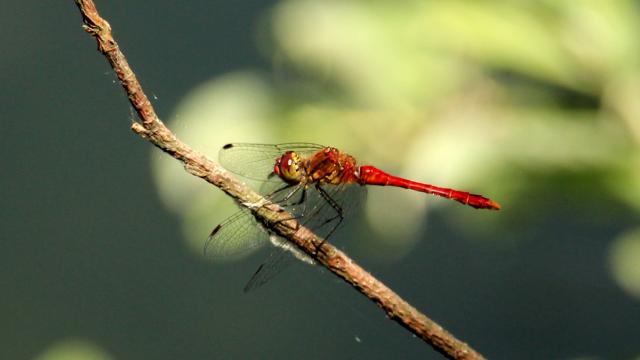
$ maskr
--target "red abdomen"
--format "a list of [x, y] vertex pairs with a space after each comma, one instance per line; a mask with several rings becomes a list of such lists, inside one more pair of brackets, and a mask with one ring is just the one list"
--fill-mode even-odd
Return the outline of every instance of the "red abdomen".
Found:
[[413, 181], [391, 175], [373, 166], [365, 165], [360, 167], [358, 182], [363, 185], [369, 185], [390, 186], [399, 187], [431, 194], [455, 200], [463, 204], [468, 205], [480, 209], [485, 209], [500, 210], [500, 205], [493, 201], [483, 196], [466, 192], [432, 185]]

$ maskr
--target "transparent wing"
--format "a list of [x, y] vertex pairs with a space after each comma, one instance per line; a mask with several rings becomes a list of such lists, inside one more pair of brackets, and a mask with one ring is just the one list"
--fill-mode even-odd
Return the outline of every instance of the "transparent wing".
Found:
[[214, 259], [229, 258], [238, 257], [251, 251], [268, 243], [269, 236], [267, 232], [256, 220], [248, 209], [243, 209], [233, 215], [214, 228], [205, 244], [204, 251], [206, 257]]
[[249, 292], [265, 284], [270, 280], [279, 274], [291, 263], [293, 256], [286, 251], [282, 249], [272, 252], [266, 261], [258, 267], [243, 289], [244, 292]]
[[[319, 187], [311, 186], [305, 189], [303, 186], [289, 187], [280, 192], [276, 192], [272, 197], [272, 201], [279, 200], [280, 204], [296, 218], [300, 223], [313, 231], [318, 235], [327, 239], [343, 224], [342, 220], [350, 215], [359, 208], [366, 196], [366, 188], [357, 184], [351, 185], [325, 185]], [[304, 262], [314, 264], [313, 260], [286, 240], [273, 235], [271, 241], [278, 249], [274, 250], [266, 261], [259, 266], [244, 288], [244, 292], [252, 291], [267, 283], [284, 269], [291, 264], [294, 257]], [[284, 197], [289, 197], [285, 202]]]
[[277, 275], [285, 268], [290, 265], [294, 257], [303, 262], [313, 265], [315, 261], [305, 253], [297, 248], [294, 244], [283, 238], [273, 235], [270, 238], [271, 242], [278, 250], [273, 251], [265, 262], [259, 266], [244, 288], [244, 292], [248, 292], [261, 286]]
[[306, 143], [287, 143], [274, 145], [270, 144], [232, 143], [223, 146], [219, 153], [219, 161], [226, 169], [236, 174], [249, 179], [264, 181], [282, 181], [277, 177], [271, 176], [273, 171], [276, 160], [288, 151], [294, 151], [303, 156], [308, 156], [324, 148], [322, 145]]
[[268, 195], [271, 201], [279, 204], [303, 225], [322, 237], [327, 238], [337, 229], [344, 219], [360, 208], [366, 197], [366, 187], [358, 184], [342, 184], [336, 185], [328, 184], [288, 185], [284, 183], [269, 182], [262, 185], [261, 192]]
[[308, 186], [306, 193], [307, 200], [305, 201], [306, 205], [295, 210], [301, 224], [310, 229], [319, 236], [326, 239], [330, 238], [339, 227], [343, 224], [343, 220], [351, 217], [360, 208], [366, 197], [367, 192], [366, 187], [358, 184], [343, 184], [339, 185], [321, 184]]

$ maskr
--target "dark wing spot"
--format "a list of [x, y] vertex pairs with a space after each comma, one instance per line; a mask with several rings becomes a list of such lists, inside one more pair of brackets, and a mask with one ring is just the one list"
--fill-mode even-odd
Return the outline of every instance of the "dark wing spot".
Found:
[[209, 236], [210, 238], [214, 236], [221, 228], [221, 225], [223, 224], [218, 224], [212, 231]]
[[224, 149], [228, 149], [233, 147], [233, 144], [230, 143], [225, 145], [221, 148]]

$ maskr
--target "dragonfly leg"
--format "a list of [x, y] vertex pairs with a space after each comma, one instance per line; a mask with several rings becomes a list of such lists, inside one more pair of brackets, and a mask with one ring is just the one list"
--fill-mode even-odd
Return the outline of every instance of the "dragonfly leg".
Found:
[[[264, 197], [274, 203], [276, 203], [284, 207], [298, 205], [304, 200], [304, 192], [300, 200], [293, 203], [288, 204], [287, 201], [293, 197], [297, 192], [305, 187], [300, 184], [288, 184], [266, 195]], [[277, 199], [276, 196], [286, 190], [291, 190], [280, 199]]]
[[288, 194], [284, 197], [283, 202], [287, 201], [292, 197], [301, 189], [302, 189], [302, 193], [300, 198], [301, 199], [296, 202], [290, 204], [286, 204], [286, 206], [292, 206], [299, 205], [305, 201], [306, 196], [305, 187], [301, 185], [297, 185], [295, 189], [294, 189]]
[[321, 249], [324, 244], [329, 237], [335, 232], [340, 225], [344, 219], [343, 210], [339, 204], [321, 187], [319, 183], [316, 184], [316, 188], [322, 197], [336, 213], [333, 217], [326, 219], [323, 223], [318, 226], [321, 227], [334, 221], [337, 220], [337, 223], [331, 227], [331, 230], [327, 233], [322, 241], [317, 248]]
[[[302, 204], [303, 209], [306, 207], [306, 187], [298, 185], [290, 192], [280, 201], [278, 202], [281, 206], [285, 207], [289, 207], [296, 206]], [[278, 224], [285, 221], [292, 220], [298, 220], [304, 216], [304, 210], [302, 210], [301, 215], [277, 220], [274, 224]], [[300, 199], [296, 201], [291, 203], [287, 203], [298, 191], [302, 191]], [[292, 186], [288, 186], [284, 188], [288, 188]], [[284, 189], [280, 189], [279, 191]]]
[[[275, 196], [276, 195], [295, 186], [296, 185], [290, 184], [286, 184], [286, 185], [264, 196], [265, 198], [273, 201]], [[285, 198], [292, 196], [291, 193], [285, 196]], [[294, 191], [292, 192], [295, 192], [295, 188]]]
[[[288, 184], [264, 196], [274, 203], [281, 205], [281, 207], [286, 207], [298, 205], [305, 200], [305, 192], [302, 193], [301, 199], [293, 203], [288, 204], [287, 201], [295, 195], [299, 191], [302, 186], [298, 184]], [[291, 189], [291, 191], [286, 194], [283, 198], [279, 200], [274, 197], [283, 191]]]

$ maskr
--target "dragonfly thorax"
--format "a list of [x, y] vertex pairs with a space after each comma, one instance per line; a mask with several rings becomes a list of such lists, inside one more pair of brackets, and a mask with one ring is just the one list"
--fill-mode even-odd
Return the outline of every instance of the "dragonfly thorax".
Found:
[[345, 153], [341, 153], [337, 148], [327, 147], [310, 158], [307, 167], [307, 174], [312, 181], [316, 181], [327, 184], [337, 185], [349, 183], [353, 183], [356, 178], [356, 172], [355, 159], [351, 156]]

